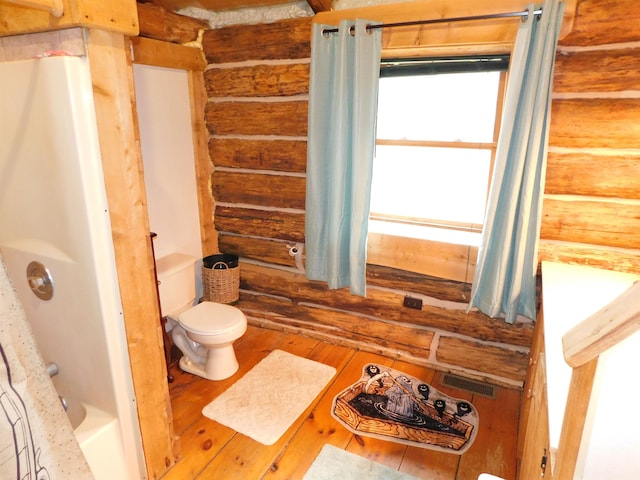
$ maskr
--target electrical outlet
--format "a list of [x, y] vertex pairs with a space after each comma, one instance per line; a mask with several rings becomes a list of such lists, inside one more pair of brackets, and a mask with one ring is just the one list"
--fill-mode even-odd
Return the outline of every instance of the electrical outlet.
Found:
[[422, 308], [422, 299], [413, 297], [406, 295], [404, 299], [403, 305], [408, 308], [416, 309], [417, 310], [421, 310]]

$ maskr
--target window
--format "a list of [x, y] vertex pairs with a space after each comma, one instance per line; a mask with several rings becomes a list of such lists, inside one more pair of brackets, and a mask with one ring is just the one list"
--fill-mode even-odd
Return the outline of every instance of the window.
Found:
[[[381, 252], [375, 252], [375, 246], [385, 243], [375, 236], [389, 236], [469, 247], [479, 244], [499, 129], [500, 108], [509, 56], [384, 61], [381, 66], [377, 123], [377, 142], [373, 176], [369, 231], [373, 240], [373, 259], [379, 259]], [[468, 267], [470, 250], [462, 248], [462, 261]], [[439, 274], [425, 265], [410, 270]], [[406, 268], [391, 259], [377, 263]], [[466, 280], [469, 272], [466, 267], [464, 278], [454, 274], [455, 279]], [[409, 248], [417, 249], [424, 248], [424, 243]], [[451, 273], [443, 273], [445, 277], [452, 278]]]

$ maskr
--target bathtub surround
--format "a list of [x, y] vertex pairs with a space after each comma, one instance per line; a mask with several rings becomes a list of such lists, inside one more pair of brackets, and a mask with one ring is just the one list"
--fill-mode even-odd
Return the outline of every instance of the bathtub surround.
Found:
[[334, 376], [337, 370], [333, 367], [279, 350], [274, 350], [243, 377], [226, 391], [203, 409], [203, 415], [235, 430], [265, 445], [272, 445], [282, 436]]
[[[47, 373], [45, 364], [39, 352], [24, 313], [6, 273], [4, 263], [0, 257], [0, 350], [2, 354], [0, 360], [0, 396], [4, 414], [0, 416], [0, 478], [24, 478], [25, 473], [30, 471], [39, 478], [46, 472], [53, 479], [81, 480], [93, 478], [76, 440], [69, 420], [63, 409], [53, 385]], [[13, 411], [6, 410], [10, 405]]]
[[[97, 128], [90, 62], [85, 56], [66, 54], [0, 62], [0, 113], [4, 119], [0, 145], [0, 249], [6, 268], [43, 360], [59, 365], [59, 373], [53, 379], [56, 391], [71, 403], [75, 401], [88, 408], [86, 420], [74, 433], [96, 478], [143, 478], [145, 474], [137, 411], [138, 402], [134, 394], [123, 317], [123, 309], [114, 255], [112, 229]], [[39, 286], [47, 277], [27, 273], [38, 263], [48, 270], [53, 288], [51, 297], [38, 295]], [[104, 452], [109, 452], [107, 464], [92, 462], [105, 457]]]

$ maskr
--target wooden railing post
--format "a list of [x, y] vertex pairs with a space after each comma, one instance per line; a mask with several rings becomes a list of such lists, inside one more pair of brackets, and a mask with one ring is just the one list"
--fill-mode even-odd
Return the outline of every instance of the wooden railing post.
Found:
[[588, 409], [598, 362], [598, 356], [587, 363], [573, 369], [559, 442], [557, 453], [556, 464], [553, 470], [553, 480], [573, 480]]

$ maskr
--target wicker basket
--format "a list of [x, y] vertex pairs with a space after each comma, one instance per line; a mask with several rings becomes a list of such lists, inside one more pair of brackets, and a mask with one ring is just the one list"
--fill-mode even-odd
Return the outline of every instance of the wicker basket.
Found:
[[212, 302], [229, 304], [237, 302], [239, 298], [240, 275], [237, 257], [227, 254], [211, 255], [203, 260], [202, 272], [203, 292], [203, 300]]

